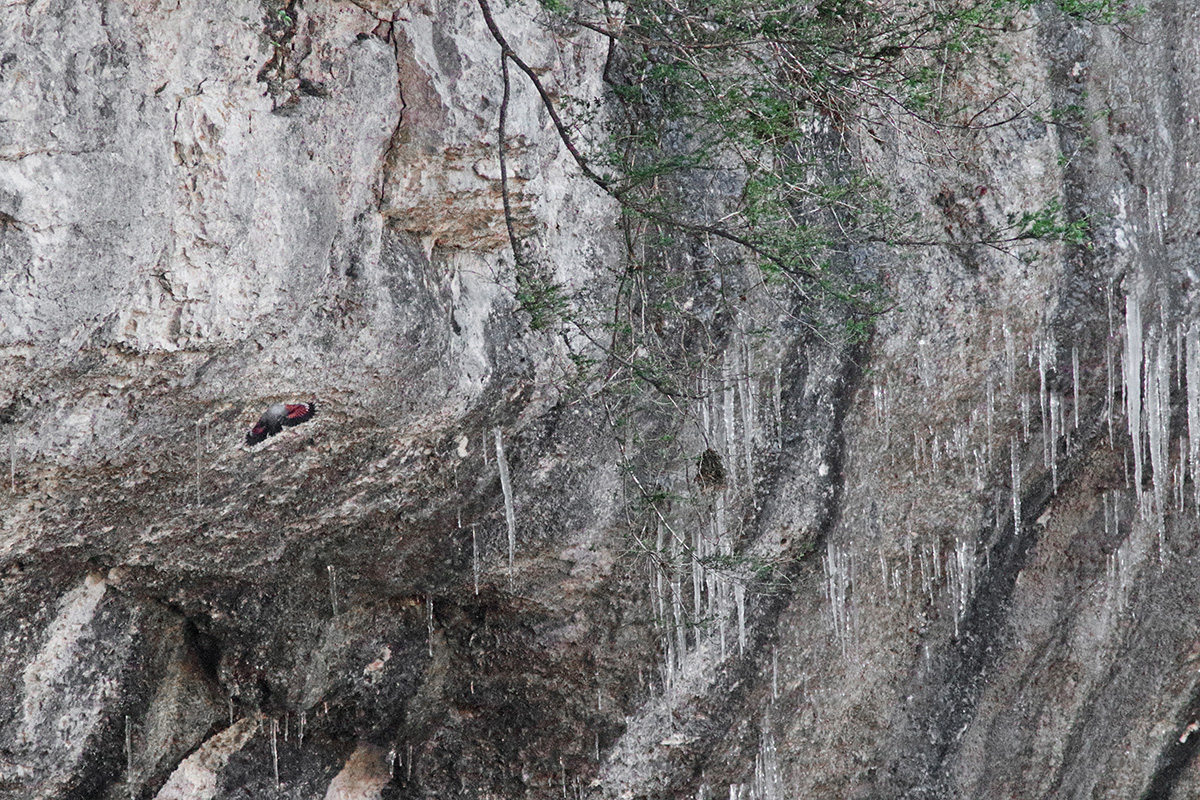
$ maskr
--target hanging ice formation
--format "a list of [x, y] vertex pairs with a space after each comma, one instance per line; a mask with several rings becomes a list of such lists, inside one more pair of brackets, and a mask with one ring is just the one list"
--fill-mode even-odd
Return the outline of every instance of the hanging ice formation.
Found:
[[1157, 347], [1147, 347], [1145, 355], [1146, 362], [1145, 377], [1145, 419], [1148, 436], [1152, 473], [1155, 515], [1161, 515], [1165, 510], [1166, 491], [1169, 478], [1169, 468], [1167, 462], [1167, 450], [1169, 446], [1170, 390], [1170, 361], [1169, 344], [1165, 337], [1158, 340]]
[[746, 505], [753, 497], [757, 446], [778, 450], [783, 421], [779, 367], [764, 369], [764, 399], [756, 396], [760, 387], [754, 371], [754, 354], [749, 341], [734, 341], [721, 365], [702, 370], [697, 380], [695, 416], [700, 424], [702, 445], [719, 458], [725, 475], [722, 481], [697, 481], [696, 466], [689, 464], [685, 474], [665, 476], [667, 484], [686, 487], [693, 501], [655, 515], [653, 531], [647, 529], [647, 581], [654, 617], [658, 622], [661, 653], [660, 673], [667, 703], [671, 702], [677, 684], [685, 678], [690, 680], [734, 653], [743, 654], [749, 648], [756, 559], [761, 556], [752, 549], [742, 552], [736, 550]]
[[[1132, 470], [1128, 480], [1135, 490], [1140, 515], [1157, 519], [1162, 537], [1163, 517], [1173, 506], [1181, 512], [1186, 507], [1185, 481], [1192, 479], [1193, 505], [1200, 507], [1200, 322], [1169, 324], [1163, 300], [1159, 304], [1165, 311], [1146, 328], [1142, 315], [1143, 289], [1136, 283], [1126, 299], [1124, 342], [1120, 385], [1128, 425]], [[1181, 389], [1186, 399], [1186, 435], [1181, 429], [1173, 439], [1171, 428], [1171, 393], [1173, 387]], [[1178, 459], [1172, 467], [1172, 443], [1178, 444]], [[1151, 492], [1145, 493], [1148, 461]]]
[[853, 561], [851, 553], [837, 546], [831, 540], [826, 543], [826, 554], [823, 559], [823, 564], [826, 581], [826, 594], [830, 608], [833, 631], [844, 656], [848, 654], [852, 646], [853, 628], [853, 611], [852, 607]]
[[501, 428], [497, 427], [494, 432], [496, 456], [505, 507], [505, 514], [508, 537], [508, 553], [509, 581], [511, 587], [513, 579], [516, 528], [513, 495], [508, 462], [504, 453]]
[[1141, 418], [1142, 406], [1141, 398], [1142, 339], [1142, 329], [1140, 305], [1136, 292], [1126, 297], [1126, 338], [1123, 362], [1123, 384], [1129, 432], [1131, 439], [1134, 462], [1133, 482], [1135, 486], [1140, 506], [1142, 497], [1142, 463], [1143, 459]]
[[1200, 511], [1200, 322], [1193, 322], [1187, 333], [1186, 360], [1186, 384], [1189, 456], [1196, 505]]
[[960, 634], [960, 629], [974, 591], [975, 575], [975, 544], [972, 538], [964, 536], [956, 540], [955, 549], [948, 573], [948, 580], [954, 615], [954, 631], [957, 638]]

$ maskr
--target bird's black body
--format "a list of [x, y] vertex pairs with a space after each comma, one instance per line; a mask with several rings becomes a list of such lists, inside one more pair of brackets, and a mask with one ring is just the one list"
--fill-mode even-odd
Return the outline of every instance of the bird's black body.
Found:
[[247, 433], [246, 440], [247, 445], [255, 445], [281, 432], [283, 428], [297, 425], [310, 419], [314, 416], [317, 410], [316, 400], [306, 403], [294, 404], [276, 403], [272, 405], [265, 411], [252, 429]]

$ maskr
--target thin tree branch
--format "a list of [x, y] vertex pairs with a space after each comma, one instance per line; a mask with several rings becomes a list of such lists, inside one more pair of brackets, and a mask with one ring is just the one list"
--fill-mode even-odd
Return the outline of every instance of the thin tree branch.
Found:
[[611, 182], [593, 171], [576, 147], [566, 126], [558, 114], [555, 104], [535, 72], [513, 50], [499, 29], [493, 17], [488, 0], [478, 0], [486, 24], [493, 38], [501, 48], [502, 61], [510, 60], [530, 79], [539, 95], [565, 147], [585, 175], [596, 184], [607, 191]]
[[[628, 199], [614, 182], [596, 173], [576, 146], [569, 130], [560, 117], [554, 102], [537, 75], [510, 46], [496, 23], [488, 0], [477, 0], [490, 33], [501, 49], [502, 75], [508, 76], [506, 64], [511, 60], [531, 81], [551, 119], [562, 143], [586, 177], [624, 206], [653, 221], [692, 233], [705, 233], [744, 247], [756, 255], [769, 261], [785, 272], [810, 281], [816, 281], [816, 276], [757, 245], [748, 239], [721, 227], [683, 220]], [[505, 101], [509, 97], [507, 77], [505, 87]], [[504, 166], [502, 161], [502, 183], [505, 175]], [[506, 216], [509, 211], [506, 201]], [[507, 190], [503, 194], [507, 200]]]
[[503, 54], [500, 59], [503, 85], [502, 100], [499, 111], [498, 134], [498, 154], [501, 190], [505, 223], [516, 266], [519, 272], [525, 266], [521, 244], [516, 233], [508, 184], [506, 149], [506, 125], [508, 106], [510, 98], [510, 77], [506, 58]]

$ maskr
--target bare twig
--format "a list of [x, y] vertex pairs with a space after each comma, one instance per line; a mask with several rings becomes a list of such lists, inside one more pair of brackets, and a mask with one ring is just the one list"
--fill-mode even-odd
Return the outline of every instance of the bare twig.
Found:
[[[501, 49], [502, 73], [504, 80], [504, 101], [501, 112], [506, 111], [509, 88], [507, 64], [509, 60], [527, 76], [537, 92], [564, 146], [585, 176], [628, 209], [653, 221], [691, 233], [705, 233], [744, 247], [758, 256], [771, 262], [783, 271], [806, 280], [817, 279], [810, 271], [789, 262], [743, 236], [719, 226], [685, 220], [629, 199], [615, 181], [601, 176], [592, 169], [576, 145], [569, 130], [559, 115], [555, 103], [534, 70], [511, 48], [495, 21], [488, 0], [477, 0], [490, 33]], [[505, 210], [510, 239], [515, 242], [507, 189], [502, 185], [502, 195], [505, 200]], [[502, 184], [507, 184], [505, 165], [501, 160]], [[504, 149], [504, 135], [502, 127], [500, 148], [502, 154]]]
[[506, 149], [506, 126], [508, 106], [510, 98], [510, 79], [507, 56], [502, 55], [500, 60], [503, 85], [502, 101], [499, 109], [498, 138], [497, 144], [500, 175], [500, 185], [506, 228], [516, 265], [519, 269], [524, 267], [523, 250], [515, 229], [508, 179]]
[[488, 0], [478, 0], [486, 24], [493, 38], [501, 48], [502, 62], [512, 61], [532, 82], [564, 145], [584, 174], [596, 184], [607, 190], [612, 182], [593, 171], [575, 145], [567, 128], [561, 119], [553, 100], [532, 68], [523, 61], [510, 46], [495, 22]]

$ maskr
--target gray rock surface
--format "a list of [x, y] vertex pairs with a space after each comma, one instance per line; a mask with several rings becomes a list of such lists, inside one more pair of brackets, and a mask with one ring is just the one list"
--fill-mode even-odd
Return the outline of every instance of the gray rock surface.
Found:
[[[905, 205], [962, 245], [865, 250], [855, 257], [897, 300], [867, 343], [846, 342], [711, 241], [682, 241], [669, 256], [698, 275], [686, 305], [706, 338], [693, 386], [675, 396], [614, 397], [629, 364], [577, 386], [571, 357], [604, 355], [581, 334], [536, 330], [520, 306], [498, 180], [499, 52], [474, 2], [14, 2], [0, 12], [0, 453], [0, 796], [17, 798], [780, 797], [1193, 797], [1200, 793], [1196, 519], [1200, 465], [1200, 341], [1196, 193], [1200, 9], [1170, 0], [1117, 27], [1070, 25], [1042, 7], [1006, 39], [1021, 100], [1043, 116], [970, 134], [900, 120], [859, 151]], [[528, 81], [515, 77], [506, 126], [517, 232], [588, 311], [606, 308], [631, 261], [617, 205], [578, 173]], [[558, 27], [535, 5], [497, 5], [498, 24], [556, 98], [603, 101], [603, 37]], [[969, 245], [977, 231], [1053, 199], [1094, 220], [1093, 245]], [[315, 419], [248, 450], [244, 432], [271, 402], [319, 401]], [[698, 208], [720, 208], [736, 185], [685, 185]], [[982, 72], [947, 89], [986, 98], [1000, 80]], [[724, 481], [697, 465], [708, 448], [720, 459]], [[719, 302], [735, 290], [745, 297], [735, 313]]]

